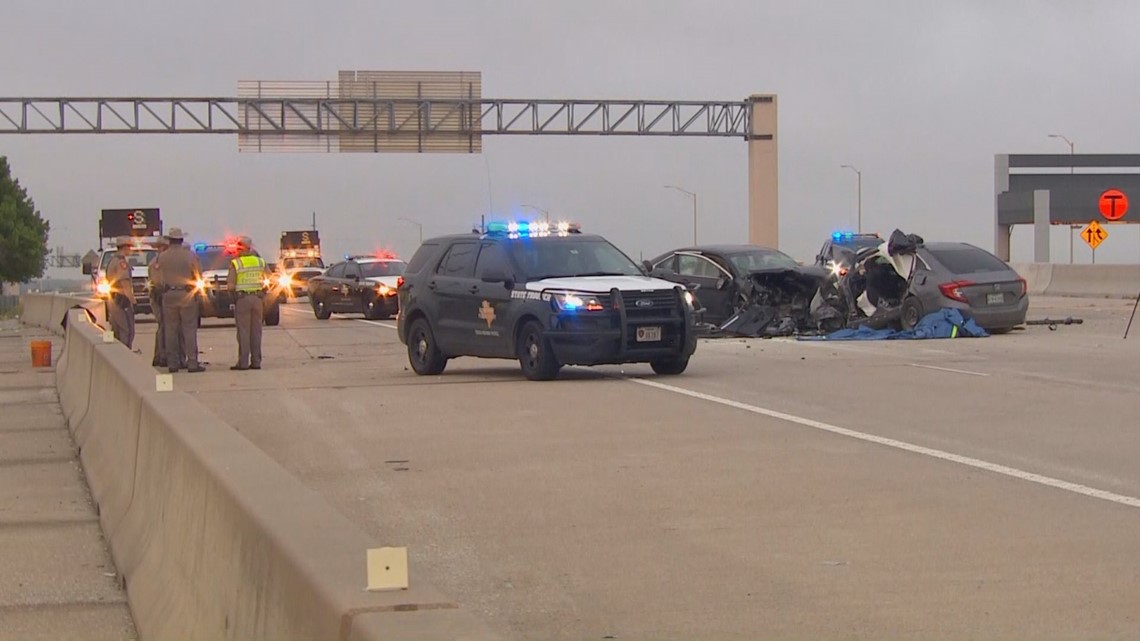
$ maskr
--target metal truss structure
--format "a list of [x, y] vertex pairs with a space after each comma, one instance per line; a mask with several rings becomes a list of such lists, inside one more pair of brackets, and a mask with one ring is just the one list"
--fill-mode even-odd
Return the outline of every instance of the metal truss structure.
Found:
[[749, 138], [751, 133], [751, 104], [746, 101], [599, 100], [406, 98], [396, 99], [350, 98], [237, 98], [56, 97], [50, 98], [0, 98], [0, 134], [219, 134], [255, 136], [316, 136], [374, 135], [423, 137], [441, 133], [475, 136], [495, 134], [514, 135], [671, 136]]

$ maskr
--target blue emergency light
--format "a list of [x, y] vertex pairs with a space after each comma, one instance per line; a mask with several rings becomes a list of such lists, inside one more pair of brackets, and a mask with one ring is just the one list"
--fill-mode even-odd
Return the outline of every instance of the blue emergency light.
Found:
[[522, 221], [496, 221], [485, 224], [485, 235], [506, 235], [511, 239], [524, 238], [546, 237], [554, 235], [565, 236], [571, 233], [580, 233], [579, 224], [562, 221], [554, 223]]
[[847, 232], [840, 232], [838, 231], [833, 233], [833, 240], [837, 242], [841, 242], [845, 240], [851, 241], [854, 237], [854, 233], [849, 231]]
[[200, 242], [193, 245], [193, 251], [197, 253], [201, 253], [206, 251], [207, 247], [206, 243]]

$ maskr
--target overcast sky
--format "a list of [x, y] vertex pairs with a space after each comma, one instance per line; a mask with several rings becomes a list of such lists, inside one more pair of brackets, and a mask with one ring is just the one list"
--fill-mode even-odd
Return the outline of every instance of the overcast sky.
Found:
[[[1, 93], [9, 96], [98, 95], [235, 96], [238, 80], [332, 80], [340, 69], [481, 71], [484, 97], [738, 100], [756, 92], [779, 95], [781, 249], [808, 261], [831, 231], [855, 226], [856, 176], [839, 165], [850, 162], [863, 171], [864, 227], [887, 234], [896, 226], [932, 239], [961, 239], [991, 249], [994, 153], [1065, 153], [1069, 147], [1046, 134], [1063, 133], [1075, 142], [1077, 152], [1140, 152], [1140, 4], [1137, 0], [809, 2], [805, 1], [427, 1], [198, 0], [191, 2], [3, 0]], [[168, 227], [178, 225], [196, 240], [211, 240], [227, 232], [243, 232], [272, 249], [281, 230], [306, 227], [314, 210], [329, 254], [389, 247], [409, 256], [417, 245], [417, 228], [397, 218], [420, 219], [427, 235], [467, 230], [492, 201], [497, 215], [511, 215], [523, 203], [533, 203], [607, 236], [637, 260], [692, 241], [691, 203], [685, 196], [661, 186], [675, 184], [699, 193], [701, 242], [742, 241], [747, 235], [746, 145], [737, 139], [487, 137], [484, 155], [240, 154], [229, 136], [3, 136], [0, 149], [54, 228], [50, 243], [80, 253], [94, 246], [99, 208], [158, 206]], [[1097, 262], [1136, 261], [1140, 255], [1139, 230], [1116, 227], [1097, 255]], [[1014, 260], [1032, 258], [1029, 227], [1014, 234]], [[1054, 260], [1068, 261], [1068, 234], [1058, 228], [1053, 243]], [[1078, 239], [1077, 262], [1089, 262], [1089, 252]]]

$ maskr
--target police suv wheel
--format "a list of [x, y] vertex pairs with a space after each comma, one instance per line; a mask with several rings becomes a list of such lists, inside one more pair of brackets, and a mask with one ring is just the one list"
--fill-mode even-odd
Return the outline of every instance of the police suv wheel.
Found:
[[331, 313], [328, 309], [326, 304], [322, 301], [317, 299], [313, 299], [312, 304], [313, 310], [316, 318], [320, 320], [326, 320], [331, 317]]
[[409, 361], [414, 371], [420, 375], [437, 375], [443, 372], [447, 362], [435, 343], [434, 335], [427, 320], [422, 317], [413, 322], [409, 330], [407, 342]]
[[679, 375], [685, 371], [689, 362], [689, 357], [683, 358], [668, 359], [653, 361], [650, 363], [651, 367], [656, 374], [663, 375]]
[[528, 379], [537, 381], [552, 380], [557, 376], [560, 367], [551, 348], [549, 340], [545, 336], [541, 326], [535, 321], [527, 322], [520, 332], [516, 346], [518, 357], [522, 371]]

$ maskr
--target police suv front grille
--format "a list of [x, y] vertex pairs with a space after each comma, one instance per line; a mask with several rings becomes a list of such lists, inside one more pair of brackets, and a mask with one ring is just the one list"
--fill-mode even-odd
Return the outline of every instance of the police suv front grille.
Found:
[[627, 318], [672, 317], [680, 315], [679, 299], [674, 289], [645, 292], [639, 291], [625, 291], [621, 292]]

